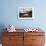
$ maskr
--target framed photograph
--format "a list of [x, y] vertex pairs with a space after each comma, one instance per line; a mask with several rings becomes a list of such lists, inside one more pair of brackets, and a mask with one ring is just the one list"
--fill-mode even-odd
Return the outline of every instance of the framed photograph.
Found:
[[34, 17], [34, 8], [30, 7], [19, 7], [18, 10], [18, 19], [33, 19]]

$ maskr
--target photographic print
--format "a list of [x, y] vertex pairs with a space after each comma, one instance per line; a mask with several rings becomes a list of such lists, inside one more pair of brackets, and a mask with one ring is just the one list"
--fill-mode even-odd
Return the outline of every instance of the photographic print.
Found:
[[34, 9], [30, 7], [19, 7], [18, 10], [18, 19], [32, 19], [33, 17], [33, 13], [34, 15], [33, 11]]

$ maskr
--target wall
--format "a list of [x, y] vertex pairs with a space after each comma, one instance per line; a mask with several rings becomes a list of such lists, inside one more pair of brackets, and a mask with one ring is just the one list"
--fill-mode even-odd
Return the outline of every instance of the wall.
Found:
[[[45, 26], [46, 22], [45, 19], [46, 21], [46, 8], [45, 3], [46, 5], [46, 0], [1, 0], [1, 11], [0, 20], [0, 24], [4, 24], [6, 26], [10, 24], [16, 25], [14, 26], [17, 27], [24, 28], [35, 27], [39, 27], [39, 25], [44, 28], [46, 28], [46, 24]], [[34, 9], [34, 14], [35, 18], [31, 20], [32, 19], [28, 20], [18, 20], [17, 15], [17, 8], [20, 7], [33, 7]]]

